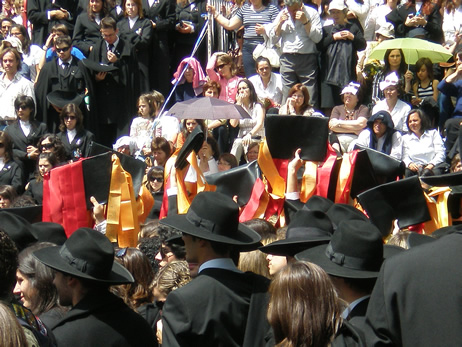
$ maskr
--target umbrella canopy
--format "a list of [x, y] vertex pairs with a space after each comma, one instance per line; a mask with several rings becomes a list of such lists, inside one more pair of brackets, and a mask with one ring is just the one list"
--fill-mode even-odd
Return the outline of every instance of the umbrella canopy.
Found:
[[239, 105], [229, 103], [219, 99], [208, 97], [202, 97], [200, 98], [196, 98], [176, 103], [167, 113], [181, 119], [210, 119], [214, 120], [223, 119], [232, 119], [251, 118], [245, 109]]
[[434, 63], [446, 62], [453, 56], [450, 52], [442, 46], [423, 39], [411, 38], [403, 38], [399, 39], [386, 40], [377, 45], [372, 51], [368, 59], [374, 59], [383, 60], [385, 53], [388, 49], [402, 49], [407, 64], [415, 64], [418, 59], [425, 57], [430, 59]]

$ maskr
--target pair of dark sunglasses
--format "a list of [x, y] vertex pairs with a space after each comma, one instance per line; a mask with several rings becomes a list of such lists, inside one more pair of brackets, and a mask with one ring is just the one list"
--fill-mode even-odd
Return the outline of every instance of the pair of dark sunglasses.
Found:
[[54, 147], [54, 144], [50, 143], [46, 144], [42, 144], [41, 147], [43, 149], [50, 149]]
[[163, 177], [155, 177], [151, 176], [150, 178], [149, 176], [149, 181], [153, 182], [155, 181], [159, 182], [163, 182]]
[[56, 52], [61, 53], [68, 51], [70, 48], [70, 46], [67, 47], [57, 48], [56, 47]]

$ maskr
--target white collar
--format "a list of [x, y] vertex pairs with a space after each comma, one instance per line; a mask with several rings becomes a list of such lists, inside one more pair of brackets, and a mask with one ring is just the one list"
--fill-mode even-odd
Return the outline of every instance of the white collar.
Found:
[[204, 270], [210, 268], [218, 268], [232, 271], [240, 273], [242, 273], [242, 271], [237, 268], [231, 258], [217, 258], [204, 262], [199, 268], [199, 273]]

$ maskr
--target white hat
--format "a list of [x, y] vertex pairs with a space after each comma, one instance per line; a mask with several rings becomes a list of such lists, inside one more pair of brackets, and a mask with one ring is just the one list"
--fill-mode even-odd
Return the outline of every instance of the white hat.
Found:
[[2, 47], [6, 47], [5, 46], [3, 42], [8, 42], [11, 46], [12, 47], [16, 48], [18, 52], [22, 54], [23, 53], [22, 48], [22, 44], [20, 40], [17, 37], [13, 36], [8, 36], [7, 38], [3, 40], [2, 45]]
[[386, 76], [385, 80], [380, 82], [379, 85], [381, 91], [385, 90], [387, 87], [392, 86], [397, 86], [399, 83], [400, 82], [399, 77], [396, 72], [393, 72]]
[[347, 7], [344, 2], [345, 1], [339, 0], [333, 0], [329, 5], [329, 12], [333, 9], [340, 10], [338, 11], [342, 11], [346, 9], [347, 9]]
[[124, 146], [128, 146], [130, 151], [130, 155], [132, 155], [135, 153], [136, 149], [136, 143], [134, 139], [128, 136], [123, 136], [119, 138], [113, 146], [113, 149], [117, 151], [120, 148]]
[[388, 38], [393, 39], [395, 38], [394, 29], [394, 27], [392, 23], [387, 22], [383, 24], [382, 24], [376, 32], [376, 34], [379, 34]]
[[352, 93], [350, 94], [356, 95], [360, 87], [360, 84], [355, 82], [350, 82], [349, 84], [342, 89], [341, 94], [342, 95], [346, 93]]

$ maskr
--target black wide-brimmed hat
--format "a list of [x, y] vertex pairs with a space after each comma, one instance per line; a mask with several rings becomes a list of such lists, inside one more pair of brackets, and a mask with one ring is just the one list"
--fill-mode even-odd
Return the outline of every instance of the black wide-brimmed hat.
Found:
[[78, 106], [80, 105], [83, 100], [84, 96], [75, 92], [71, 91], [57, 90], [55, 90], [47, 94], [47, 99], [51, 104], [56, 106], [59, 108], [63, 108], [65, 105], [70, 104], [74, 104]]
[[32, 232], [35, 236], [39, 242], [50, 242], [54, 243], [58, 245], [63, 245], [67, 238], [65, 231], [63, 226], [57, 223], [49, 222], [39, 222], [32, 224]]
[[237, 204], [229, 197], [221, 193], [215, 192], [202, 192], [197, 194], [186, 214], [182, 215], [175, 215], [162, 219], [160, 223], [174, 228], [186, 234], [194, 236], [205, 240], [237, 246], [243, 246], [258, 245], [261, 238], [259, 234], [239, 222], [239, 209]]
[[108, 238], [92, 229], [88, 228], [79, 228], [73, 233], [65, 243], [61, 246], [48, 247], [36, 251], [32, 254], [40, 261], [51, 268], [69, 275], [85, 279], [111, 284], [115, 284], [134, 283], [133, 277], [128, 270], [118, 263], [114, 261], [114, 249]]
[[33, 243], [37, 242], [37, 238], [34, 236], [31, 224], [24, 218], [18, 215], [5, 211], [0, 210], [0, 226], [10, 237], [14, 242], [19, 251], [20, 251]]
[[118, 67], [113, 65], [103, 64], [105, 63], [99, 63], [92, 60], [87, 59], [83, 59], [82, 62], [85, 67], [95, 72], [110, 72], [118, 70]]
[[353, 206], [347, 204], [335, 203], [329, 209], [326, 213], [334, 225], [334, 229], [338, 229], [337, 228], [341, 221], [351, 220], [361, 220], [369, 222], [368, 218], [359, 210]]
[[270, 254], [285, 256], [292, 256], [308, 248], [327, 243], [331, 238], [333, 231], [333, 226], [326, 214], [320, 211], [299, 210], [293, 217], [288, 227], [285, 239], [276, 241], [259, 248], [262, 252]]
[[315, 247], [299, 253], [294, 257], [298, 260], [306, 260], [316, 264], [322, 268], [329, 274], [335, 276], [349, 278], [374, 278], [378, 275], [383, 259], [383, 247], [382, 236], [379, 230], [371, 223], [359, 220], [346, 221], [341, 222], [338, 229], [334, 233], [329, 244]]

